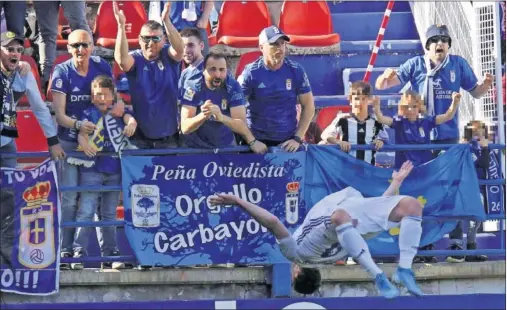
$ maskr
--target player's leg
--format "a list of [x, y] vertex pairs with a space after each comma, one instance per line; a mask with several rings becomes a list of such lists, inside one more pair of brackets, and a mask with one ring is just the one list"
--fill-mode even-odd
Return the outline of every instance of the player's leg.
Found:
[[422, 232], [422, 228], [421, 224], [422, 220], [422, 206], [419, 201], [412, 197], [403, 197], [389, 215], [389, 222], [400, 222], [399, 246], [400, 252], [399, 266], [392, 278], [394, 282], [404, 285], [410, 293], [419, 296], [423, 295], [423, 293], [416, 283], [413, 271], [412, 270], [412, 263], [418, 249]]
[[350, 216], [347, 211], [338, 208], [331, 216], [331, 221], [336, 227], [336, 232], [341, 245], [361, 266], [365, 268], [375, 281], [377, 288], [382, 295], [387, 298], [393, 298], [399, 295], [398, 289], [390, 283], [383, 271], [376, 265], [372, 258], [365, 240], [354, 227]]

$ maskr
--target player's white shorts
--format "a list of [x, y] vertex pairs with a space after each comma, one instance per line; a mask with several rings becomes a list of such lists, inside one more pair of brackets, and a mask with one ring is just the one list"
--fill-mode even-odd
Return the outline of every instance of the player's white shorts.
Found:
[[[356, 228], [361, 235], [365, 235], [371, 233], [376, 233], [388, 230], [394, 227], [398, 227], [400, 223], [390, 222], [389, 217], [392, 211], [403, 198], [409, 196], [398, 195], [394, 196], [365, 198], [353, 188], [348, 188], [344, 190], [327, 196], [316, 204], [309, 212], [305, 221], [326, 216], [331, 216], [336, 210], [343, 209], [349, 214], [351, 218], [358, 221]], [[343, 191], [348, 191], [343, 196]]]

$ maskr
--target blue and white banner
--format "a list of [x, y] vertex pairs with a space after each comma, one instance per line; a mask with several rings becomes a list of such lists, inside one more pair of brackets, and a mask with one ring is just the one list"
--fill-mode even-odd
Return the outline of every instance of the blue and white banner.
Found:
[[[57, 293], [59, 289], [60, 237], [60, 204], [57, 180], [54, 162], [48, 159], [39, 166], [29, 170], [19, 170], [7, 168], [1, 168], [2, 218], [0, 218], [1, 227], [0, 246], [4, 246], [2, 250], [2, 264], [0, 268], [0, 291], [31, 295], [47, 295]], [[7, 245], [12, 245], [12, 249], [5, 249]]]
[[[497, 185], [485, 185], [486, 193], [486, 198], [487, 208], [488, 214], [503, 214], [505, 209], [504, 206], [505, 195], [504, 190], [504, 185], [499, 184]], [[494, 151], [490, 151], [489, 156], [489, 165], [487, 173], [487, 180], [494, 180], [502, 178], [502, 172], [497, 155]]]
[[236, 207], [225, 206], [213, 207], [208, 202], [208, 197], [218, 192], [232, 193], [252, 203], [260, 205], [279, 217], [291, 229], [295, 229], [298, 223], [304, 219], [306, 207], [303, 197], [306, 153], [281, 153], [261, 155], [249, 154], [224, 154], [173, 156], [130, 156], [122, 158], [122, 167], [125, 216], [125, 231], [130, 244], [140, 264], [154, 266], [210, 264], [225, 263], [271, 263], [286, 261], [281, 254], [273, 236], [263, 227], [242, 210]]
[[[424, 205], [423, 214], [427, 216], [457, 217], [481, 220], [485, 220], [485, 212], [481, 205], [478, 181], [469, 146], [465, 145], [456, 145], [434, 160], [415, 168], [401, 186], [399, 194], [412, 196], [416, 198]], [[308, 149], [306, 184], [307, 191], [305, 197], [307, 205], [312, 206], [325, 196], [349, 186], [356, 188], [366, 197], [381, 196], [388, 187], [392, 176], [392, 169], [374, 167], [345, 153], [334, 146], [316, 146], [310, 145]], [[368, 241], [372, 254], [380, 254], [385, 255], [399, 252], [398, 243], [399, 228], [394, 228], [389, 231], [382, 233]], [[421, 246], [433, 243], [439, 240], [456, 226], [456, 221], [441, 222], [429, 221], [424, 221]]]

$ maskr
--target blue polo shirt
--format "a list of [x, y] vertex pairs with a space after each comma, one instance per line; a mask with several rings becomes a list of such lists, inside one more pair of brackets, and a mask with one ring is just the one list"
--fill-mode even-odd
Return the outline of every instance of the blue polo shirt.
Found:
[[[435, 123], [436, 117], [434, 116], [427, 116], [418, 118], [416, 121], [412, 122], [406, 118], [398, 115], [393, 118], [393, 122], [391, 126], [394, 130], [395, 134], [395, 144], [430, 144], [430, 134], [437, 124]], [[423, 150], [421, 151], [397, 151], [395, 157], [395, 168], [400, 168], [403, 163], [407, 160], [410, 160], [416, 166], [423, 164], [433, 159], [433, 153], [429, 150]]]
[[243, 90], [245, 97], [248, 101], [247, 110], [247, 116], [248, 124], [257, 139], [283, 142], [293, 137], [297, 128], [297, 121], [296, 117], [297, 113], [296, 106], [298, 103], [298, 96], [304, 94], [311, 92], [310, 84], [305, 71], [301, 65], [293, 61], [286, 58], [280, 69], [274, 71], [267, 68], [262, 57], [254, 62], [246, 66], [238, 80]]
[[[56, 66], [52, 75], [51, 87], [51, 91], [64, 94], [66, 95], [66, 101], [65, 114], [73, 119], [80, 120], [84, 110], [93, 106], [91, 103], [91, 84], [94, 78], [100, 75], [106, 75], [112, 77], [112, 69], [108, 62], [97, 56], [90, 56], [88, 72], [86, 76], [82, 76], [77, 73], [76, 68], [72, 59], [70, 59]], [[58, 137], [63, 140], [67, 141], [76, 142], [78, 132], [74, 129], [66, 128], [58, 125]]]
[[200, 61], [201, 62], [194, 67], [188, 67], [183, 70], [179, 79], [178, 84], [178, 90], [180, 97], [179, 96], [180, 101], [182, 96], [184, 92], [184, 87], [186, 80], [190, 77], [194, 77], [198, 78], [199, 77], [199, 73], [203, 71], [204, 69], [204, 59]]
[[[435, 115], [444, 114], [449, 108], [452, 102], [452, 92], [459, 92], [461, 87], [468, 92], [473, 91], [477, 85], [478, 80], [468, 62], [460, 56], [454, 55], [449, 55], [448, 61], [436, 74], [433, 79], [434, 99], [434, 109]], [[423, 96], [425, 82], [427, 71], [424, 56], [418, 56], [408, 60], [398, 68], [397, 73], [398, 77], [402, 84], [411, 83], [413, 89]], [[434, 140], [454, 139], [459, 138], [458, 112], [452, 120], [437, 126], [436, 129]]]
[[138, 128], [145, 137], [151, 139], [160, 139], [176, 134], [178, 129], [177, 116], [178, 81], [180, 73], [180, 63], [173, 60], [168, 54], [169, 46], [166, 46], [161, 50], [159, 59], [151, 61], [145, 59], [140, 49], [134, 51], [130, 53], [135, 58], [135, 64], [127, 74], [131, 96], [131, 100], [135, 117], [138, 124]]
[[[208, 99], [221, 108], [222, 114], [230, 117], [231, 113], [231, 108], [244, 105], [244, 99], [242, 90], [238, 82], [228, 75], [226, 79], [226, 87], [215, 91], [209, 90], [205, 83], [203, 74], [200, 72], [198, 77], [192, 77], [187, 80], [184, 86], [185, 90], [181, 100], [181, 104], [191, 106], [196, 108], [196, 115], [202, 112], [200, 108]], [[222, 123], [211, 118], [207, 120], [195, 131], [187, 135], [183, 135], [183, 140], [188, 147], [203, 148], [215, 148], [229, 146], [235, 144], [234, 134], [231, 129]]]

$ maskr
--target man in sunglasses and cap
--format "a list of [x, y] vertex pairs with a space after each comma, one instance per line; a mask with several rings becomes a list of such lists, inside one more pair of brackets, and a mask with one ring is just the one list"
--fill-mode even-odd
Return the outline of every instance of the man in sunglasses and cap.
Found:
[[139, 42], [141, 49], [136, 50], [129, 53], [128, 42], [125, 29], [125, 17], [117, 2], [113, 2], [114, 13], [118, 24], [118, 31], [114, 55], [115, 60], [121, 69], [126, 73], [131, 94], [131, 100], [135, 117], [138, 123], [138, 127], [135, 134], [131, 139], [131, 143], [140, 149], [158, 149], [178, 147], [178, 124], [177, 120], [178, 114], [177, 102], [178, 98], [178, 81], [180, 74], [180, 65], [183, 55], [183, 42], [181, 36], [169, 19], [171, 3], [167, 2], [162, 13], [162, 19], [170, 45], [166, 45], [161, 24], [152, 20], [147, 21], [142, 27], [139, 36]]
[[[413, 89], [423, 97], [429, 115], [436, 115], [444, 113], [448, 110], [452, 102], [452, 92], [459, 92], [461, 88], [468, 92], [475, 98], [481, 98], [491, 86], [494, 78], [490, 73], [486, 73], [483, 81], [479, 82], [470, 65], [462, 56], [448, 54], [452, 42], [448, 28], [444, 25], [431, 25], [426, 32], [427, 40], [425, 44], [426, 55], [413, 57], [407, 61], [396, 70], [389, 68], [376, 80], [376, 88], [382, 90], [410, 82]], [[459, 135], [458, 112], [453, 119], [436, 127], [431, 136], [432, 144], [454, 144], [459, 142]], [[449, 236], [453, 241], [452, 249], [462, 249], [462, 229], [459, 221], [458, 226]], [[417, 260], [431, 262], [436, 259], [432, 257], [421, 258], [416, 257]], [[464, 261], [464, 257], [449, 257], [452, 262]], [[427, 249], [431, 249], [432, 245], [429, 245]]]
[[[295, 152], [301, 147], [302, 141], [315, 113], [314, 100], [309, 81], [305, 71], [302, 66], [286, 57], [286, 44], [291, 39], [275, 26], [271, 26], [263, 29], [259, 36], [259, 47], [262, 53], [262, 57], [245, 67], [238, 80], [249, 103], [247, 110], [247, 119], [255, 140], [249, 143], [261, 143], [268, 147], [279, 146], [289, 152]], [[297, 121], [297, 104], [301, 104], [302, 109], [300, 121]]]
[[[40, 124], [43, 130], [47, 140], [51, 154], [54, 159], [59, 159], [64, 157], [64, 153], [58, 141], [56, 127], [52, 119], [49, 109], [41, 97], [37, 83], [31, 71], [21, 74], [18, 69], [23, 49], [24, 38], [10, 31], [1, 33], [1, 75], [2, 93], [0, 109], [0, 150], [4, 152], [16, 152], [16, 147], [14, 139], [18, 137], [17, 120], [16, 109], [17, 103], [22, 96], [26, 94], [32, 111]], [[0, 160], [0, 167], [16, 168], [16, 158], [4, 158]]]

